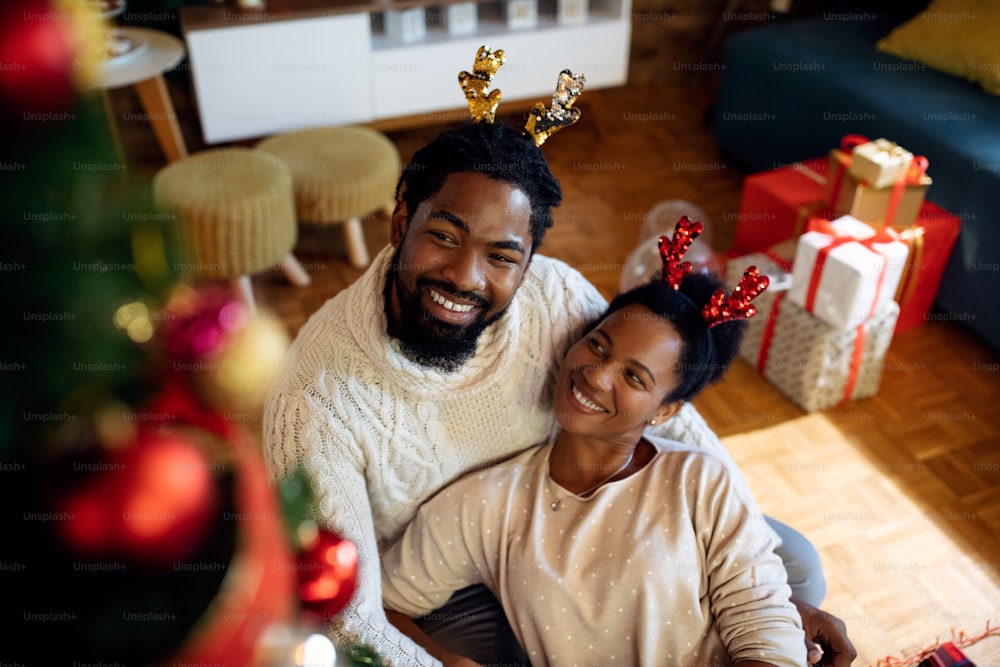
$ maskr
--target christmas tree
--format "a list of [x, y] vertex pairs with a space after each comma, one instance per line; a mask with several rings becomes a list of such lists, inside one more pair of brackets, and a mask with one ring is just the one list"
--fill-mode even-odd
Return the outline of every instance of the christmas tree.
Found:
[[82, 0], [18, 0], [0, 10], [5, 36], [0, 42], [0, 109], [6, 133], [0, 164], [0, 218], [4, 226], [0, 263], [8, 335], [0, 361], [0, 467], [7, 534], [0, 562], [7, 597], [2, 620], [12, 641], [0, 648], [0, 662], [51, 666], [83, 664], [162, 665], [180, 662], [229, 665], [380, 664], [367, 646], [334, 647], [320, 629], [347, 603], [355, 585], [356, 549], [312, 521], [308, 480], [300, 474], [273, 485], [266, 475], [256, 436], [226, 418], [226, 410], [260, 405], [263, 386], [241, 383], [238, 371], [263, 357], [278, 358], [287, 342], [276, 322], [254, 316], [224, 288], [192, 284], [173, 270], [183, 252], [173, 237], [170, 216], [153, 206], [148, 176], [133, 173], [117, 157], [102, 106], [85, 79], [100, 66], [104, 27]]

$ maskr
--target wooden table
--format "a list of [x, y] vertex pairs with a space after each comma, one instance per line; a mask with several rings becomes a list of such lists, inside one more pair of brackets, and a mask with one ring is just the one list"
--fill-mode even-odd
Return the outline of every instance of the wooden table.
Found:
[[168, 161], [172, 162], [187, 156], [187, 148], [162, 73], [174, 68], [186, 55], [185, 46], [181, 40], [165, 32], [142, 28], [128, 27], [119, 29], [127, 35], [144, 42], [144, 46], [137, 51], [106, 60], [99, 68], [93, 87], [101, 90], [115, 142], [121, 152], [117, 127], [106, 90], [132, 85], [136, 91], [159, 143]]

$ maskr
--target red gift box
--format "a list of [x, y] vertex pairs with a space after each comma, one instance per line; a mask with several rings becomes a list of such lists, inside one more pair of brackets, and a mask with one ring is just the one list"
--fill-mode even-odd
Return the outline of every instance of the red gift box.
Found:
[[779, 169], [767, 171], [747, 176], [744, 181], [734, 241], [728, 255], [733, 257], [762, 250], [796, 237], [803, 232], [808, 218], [819, 214], [826, 208], [824, 200], [825, 186], [826, 159], [818, 158]]
[[[826, 158], [815, 158], [784, 168], [751, 175], [745, 178], [738, 222], [733, 245], [727, 256], [734, 257], [764, 250], [782, 242], [795, 239], [803, 232], [811, 217], [830, 219], [835, 217], [823, 202], [828, 162]], [[899, 334], [924, 323], [932, 306], [946, 266], [960, 229], [961, 219], [930, 202], [923, 200], [915, 223], [909, 228], [896, 231], [910, 250], [895, 297], [901, 308], [894, 334]]]
[[922, 205], [915, 224], [909, 228], [898, 232], [901, 240], [910, 248], [909, 253], [895, 298], [900, 305], [900, 312], [895, 331], [897, 335], [924, 323], [936, 296], [948, 260], [959, 233], [961, 222], [958, 217], [930, 202], [925, 201]]
[[953, 642], [946, 642], [936, 649], [923, 660], [919, 663], [918, 667], [975, 667], [975, 665]]

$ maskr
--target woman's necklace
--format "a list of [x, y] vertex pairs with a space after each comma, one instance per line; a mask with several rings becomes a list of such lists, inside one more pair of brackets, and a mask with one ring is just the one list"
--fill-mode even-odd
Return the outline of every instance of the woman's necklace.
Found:
[[[634, 458], [636, 448], [633, 449], [629, 457], [623, 465], [617, 469], [611, 474], [592, 487], [578, 494], [569, 494], [580, 498], [584, 498], [627, 468]], [[550, 508], [554, 511], [559, 511], [563, 499], [557, 498], [550, 503]]]

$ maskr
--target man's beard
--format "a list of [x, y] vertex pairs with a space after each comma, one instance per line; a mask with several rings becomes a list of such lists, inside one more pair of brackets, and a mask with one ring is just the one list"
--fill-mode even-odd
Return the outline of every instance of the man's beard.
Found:
[[[398, 251], [390, 266], [387, 277], [385, 300], [388, 318], [392, 320], [389, 290], [395, 289], [400, 309], [400, 318], [396, 323], [396, 330], [401, 349], [405, 356], [416, 363], [450, 373], [459, 369], [476, 353], [479, 339], [484, 330], [505, 314], [507, 307], [492, 316], [486, 315], [493, 304], [476, 293], [459, 291], [452, 283], [426, 278], [418, 278], [415, 291], [411, 292], [402, 284], [398, 274]], [[468, 325], [458, 325], [440, 320], [424, 310], [421, 304], [422, 295], [426, 288], [434, 288], [445, 296], [449, 295], [474, 304], [480, 308], [480, 314]]]

